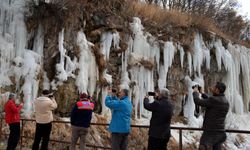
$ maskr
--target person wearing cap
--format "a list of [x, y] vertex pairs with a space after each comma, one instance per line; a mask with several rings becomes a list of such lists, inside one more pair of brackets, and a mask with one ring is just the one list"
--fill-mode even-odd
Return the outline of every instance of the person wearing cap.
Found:
[[173, 106], [171, 102], [169, 100], [169, 90], [165, 88], [158, 90], [155, 93], [154, 100], [151, 104], [149, 101], [149, 97], [145, 95], [144, 102], [144, 108], [147, 110], [152, 112], [152, 116], [150, 120], [149, 133], [148, 131], [149, 136], [148, 141], [148, 150], [166, 150], [167, 148], [167, 144], [171, 136], [170, 127], [171, 120], [173, 113]]
[[15, 104], [15, 95], [11, 93], [9, 96], [8, 100], [4, 107], [5, 115], [5, 120], [9, 127], [10, 132], [8, 140], [7, 150], [15, 150], [19, 140], [20, 136], [20, 110], [22, 109], [23, 105], [23, 103], [22, 103], [18, 105]]
[[200, 143], [199, 150], [208, 149], [220, 150], [224, 141], [226, 140], [225, 125], [225, 119], [229, 109], [229, 103], [224, 93], [226, 89], [226, 85], [222, 82], [218, 82], [210, 89], [213, 95], [209, 97], [204, 97], [203, 95], [201, 99], [200, 96], [198, 88], [196, 86], [193, 90], [193, 95], [195, 104], [205, 107], [205, 114], [203, 124], [203, 130], [204, 130], [200, 140]]
[[118, 94], [118, 98], [116, 95], [116, 90], [112, 90], [112, 88], [108, 89], [108, 95], [107, 95], [105, 100], [105, 104], [112, 112], [112, 117], [108, 130], [112, 133], [111, 136], [111, 142], [112, 150], [127, 150], [128, 142], [128, 133], [129, 135], [131, 129], [130, 126], [131, 122], [132, 104], [130, 99], [128, 96], [128, 92], [130, 92], [126, 89], [123, 89], [119, 90]]
[[42, 150], [47, 150], [50, 137], [50, 135], [52, 127], [53, 115], [52, 111], [56, 109], [57, 108], [57, 104], [54, 98], [50, 92], [48, 91], [50, 90], [43, 90], [42, 92], [42, 96], [39, 97], [35, 99], [34, 104], [35, 115], [36, 125], [35, 138], [33, 143], [32, 150], [37, 150], [39, 149], [39, 145], [42, 139], [41, 149]]
[[82, 93], [81, 95], [80, 93], [80, 97], [78, 102], [76, 102], [72, 109], [70, 119], [72, 131], [71, 140], [70, 150], [75, 150], [76, 145], [79, 138], [80, 138], [80, 150], [85, 150], [86, 148], [85, 144], [87, 133], [88, 135], [91, 120], [92, 118], [92, 114], [94, 107], [94, 103], [90, 102], [90, 95], [89, 97], [86, 93]]

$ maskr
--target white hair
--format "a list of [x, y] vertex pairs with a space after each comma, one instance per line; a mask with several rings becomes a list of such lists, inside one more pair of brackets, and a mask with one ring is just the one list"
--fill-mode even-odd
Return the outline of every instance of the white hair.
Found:
[[162, 96], [163, 97], [169, 97], [170, 91], [166, 88], [162, 88], [161, 90], [160, 88], [160, 93]]

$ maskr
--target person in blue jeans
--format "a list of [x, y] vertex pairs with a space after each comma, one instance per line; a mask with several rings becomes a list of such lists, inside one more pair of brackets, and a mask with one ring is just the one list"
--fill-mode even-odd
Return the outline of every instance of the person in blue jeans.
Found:
[[130, 99], [128, 96], [128, 92], [130, 92], [126, 89], [121, 89], [118, 94], [118, 98], [116, 95], [117, 94], [110, 89], [108, 91], [108, 95], [106, 96], [105, 103], [106, 106], [111, 109], [112, 113], [112, 117], [108, 130], [112, 133], [111, 136], [111, 142], [112, 150], [127, 150], [128, 144], [128, 136], [130, 132], [131, 115], [132, 111], [132, 104]]

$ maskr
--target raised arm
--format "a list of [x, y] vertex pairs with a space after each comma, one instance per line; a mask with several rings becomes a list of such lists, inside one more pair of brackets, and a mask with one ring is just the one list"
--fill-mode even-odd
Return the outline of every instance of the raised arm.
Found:
[[10, 103], [10, 108], [12, 112], [17, 113], [22, 109], [23, 105], [22, 102], [20, 105], [16, 106], [17, 105], [13, 102]]
[[159, 109], [159, 102], [155, 100], [153, 103], [149, 103], [149, 99], [148, 98], [144, 98], [144, 108], [150, 111], [156, 111], [157, 109], [158, 107]]
[[51, 105], [50, 106], [51, 110], [53, 110], [57, 108], [57, 103], [54, 98], [51, 98]]
[[120, 109], [122, 104], [122, 103], [116, 96], [112, 96], [108, 95], [107, 97], [106, 95], [105, 104], [106, 106], [111, 109]]
[[201, 96], [204, 98], [200, 98], [199, 95], [199, 93], [197, 92], [193, 92], [193, 96], [195, 104], [198, 105], [205, 107], [211, 107], [213, 105], [212, 102], [209, 97]]

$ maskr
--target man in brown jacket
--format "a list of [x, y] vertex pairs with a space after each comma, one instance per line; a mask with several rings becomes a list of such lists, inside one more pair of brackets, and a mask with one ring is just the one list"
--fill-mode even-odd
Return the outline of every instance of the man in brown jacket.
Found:
[[55, 100], [48, 90], [43, 90], [42, 95], [43, 96], [38, 97], [34, 102], [35, 115], [36, 121], [36, 127], [34, 143], [33, 142], [32, 150], [38, 150], [40, 142], [42, 139], [41, 150], [47, 150], [50, 137], [51, 130], [52, 126], [53, 116], [52, 111], [57, 108], [57, 104]]

